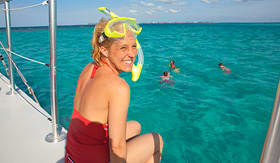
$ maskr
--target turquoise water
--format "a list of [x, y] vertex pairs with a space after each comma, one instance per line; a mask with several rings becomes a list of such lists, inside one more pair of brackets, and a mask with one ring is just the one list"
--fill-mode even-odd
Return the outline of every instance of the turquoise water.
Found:
[[[138, 37], [143, 49], [145, 57], [145, 64], [139, 81], [135, 83], [131, 82], [131, 74], [122, 74], [131, 87], [131, 102], [128, 115], [128, 120], [138, 120], [142, 125], [142, 133], [155, 131], [161, 134], [164, 140], [162, 163], [226, 163], [254, 163], [259, 161], [271, 114], [277, 86], [280, 74], [280, 24], [244, 24], [230, 23], [228, 24], [144, 24], [142, 34]], [[90, 42], [93, 27], [86, 28], [61, 29], [57, 31], [57, 81], [58, 105], [60, 116], [60, 120], [64, 127], [68, 128], [69, 122], [72, 112], [74, 93], [79, 73], [86, 64], [91, 61], [90, 54], [91, 49]], [[46, 63], [49, 62], [48, 30], [37, 30], [35, 31], [21, 31], [13, 32], [13, 51]], [[49, 86], [49, 71], [47, 67], [14, 57], [15, 61], [34, 90], [42, 106], [50, 113]], [[175, 60], [176, 66], [180, 68], [180, 73], [172, 73], [175, 85], [160, 84], [160, 76], [164, 71], [168, 71], [168, 64], [171, 59]], [[224, 74], [218, 67], [219, 61], [232, 70], [232, 74]], [[17, 76], [15, 81], [22, 89], [27, 90]], [[5, 33], [0, 31], [0, 39], [5, 41]], [[1, 71], [3, 74], [3, 66], [0, 66]]]

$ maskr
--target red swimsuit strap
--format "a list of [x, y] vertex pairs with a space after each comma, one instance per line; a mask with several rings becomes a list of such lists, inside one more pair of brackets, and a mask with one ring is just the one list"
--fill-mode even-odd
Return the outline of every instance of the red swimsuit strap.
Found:
[[95, 74], [96, 70], [100, 67], [96, 64], [95, 63], [91, 74], [91, 78], [93, 78]]
[[[91, 74], [91, 78], [93, 78], [97, 69], [100, 67], [95, 63]], [[117, 71], [113, 69], [108, 63], [103, 60], [101, 60], [102, 62], [103, 63], [110, 68], [110, 70], [114, 73]]]

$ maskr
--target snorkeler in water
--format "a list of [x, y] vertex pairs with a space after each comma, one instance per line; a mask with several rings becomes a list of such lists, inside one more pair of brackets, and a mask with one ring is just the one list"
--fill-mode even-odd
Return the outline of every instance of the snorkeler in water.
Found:
[[231, 70], [223, 65], [223, 63], [219, 63], [219, 67], [222, 69], [224, 73], [231, 73]]
[[163, 71], [163, 76], [160, 76], [162, 80], [160, 83], [161, 84], [163, 84], [165, 82], [171, 84], [169, 85], [173, 85], [175, 82], [170, 78], [173, 76], [170, 76], [170, 73], [166, 71], [164, 73]]
[[170, 80], [170, 73], [166, 71], [164, 73], [163, 71], [163, 76], [161, 76], [161, 77], [163, 81]]
[[168, 66], [170, 67], [168, 68], [174, 72], [179, 72], [180, 71], [179, 68], [178, 69], [175, 65], [175, 61], [173, 60], [171, 60]]
[[175, 62], [174, 60], [171, 60], [169, 64], [169, 69], [176, 69]]

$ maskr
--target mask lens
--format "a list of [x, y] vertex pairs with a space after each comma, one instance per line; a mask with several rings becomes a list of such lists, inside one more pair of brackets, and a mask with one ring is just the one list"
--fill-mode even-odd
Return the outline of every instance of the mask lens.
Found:
[[131, 31], [135, 34], [138, 35], [141, 31], [141, 27], [137, 24], [135, 19], [131, 18], [124, 18], [120, 17], [122, 18], [117, 18], [110, 21], [108, 23], [106, 27], [105, 32], [106, 36], [111, 37], [124, 37], [126, 33], [126, 30], [130, 30]]

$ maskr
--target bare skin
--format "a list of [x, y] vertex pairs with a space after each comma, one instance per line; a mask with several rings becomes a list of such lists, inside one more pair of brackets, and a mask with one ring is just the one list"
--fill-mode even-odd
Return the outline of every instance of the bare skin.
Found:
[[163, 79], [161, 80], [170, 80], [170, 74], [171, 73], [167, 72], [166, 71], [167, 75], [164, 74], [163, 76], [159, 76]]
[[141, 125], [136, 121], [127, 121], [127, 114], [130, 101], [130, 88], [124, 79], [119, 77], [119, 73], [124, 72], [130, 72], [132, 68], [132, 65], [135, 60], [137, 51], [135, 38], [129, 30], [127, 34], [123, 39], [114, 42], [110, 48], [100, 47], [100, 50], [104, 56], [102, 60], [109, 65], [103, 65], [97, 69], [93, 79], [89, 79], [93, 68], [92, 62], [85, 67], [80, 75], [77, 86], [74, 102], [74, 108], [83, 116], [87, 119], [93, 122], [104, 124], [108, 123], [109, 127], [109, 134], [110, 160], [112, 163], [119, 162], [131, 162], [135, 163], [139, 162], [156, 163], [160, 162], [162, 152], [163, 142], [161, 136], [155, 133], [151, 133], [139, 136], [141, 129]]
[[225, 72], [223, 73], [231, 73], [231, 70], [223, 65], [222, 64], [218, 66]]
[[169, 68], [172, 69], [176, 69], [176, 68], [175, 64], [173, 60], [171, 60], [169, 64]]

